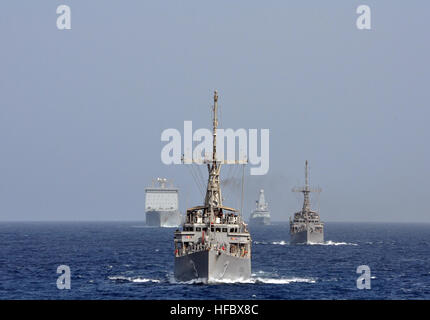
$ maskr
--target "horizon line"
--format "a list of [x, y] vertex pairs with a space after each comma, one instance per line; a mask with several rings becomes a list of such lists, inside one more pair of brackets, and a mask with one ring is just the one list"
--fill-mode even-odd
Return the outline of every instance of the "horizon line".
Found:
[[[0, 220], [0, 223], [36, 223], [34, 222], [43, 223], [43, 222], [50, 223], [56, 222], [59, 223], [81, 223], [86, 222], [91, 223], [114, 222], [121, 223], [121, 222], [125, 223], [134, 222], [146, 224], [145, 220], [112, 220], [114, 219], [108, 220], [86, 220], [81, 220]], [[326, 223], [370, 223], [401, 224], [419, 224], [421, 223], [430, 224], [430, 221], [371, 221], [359, 221], [353, 220], [349, 221], [345, 220], [340, 221], [338, 220], [331, 220], [322, 222]], [[274, 220], [271, 225], [279, 223], [288, 223], [288, 220], [282, 221], [278, 221]]]

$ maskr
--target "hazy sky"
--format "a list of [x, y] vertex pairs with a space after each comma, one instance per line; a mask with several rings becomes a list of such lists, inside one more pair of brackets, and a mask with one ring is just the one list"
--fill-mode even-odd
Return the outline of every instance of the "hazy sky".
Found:
[[[344, 1], [94, 1], [32, 1], [10, 0], [0, 2], [0, 220], [144, 220], [144, 188], [157, 176], [172, 178], [181, 190], [181, 210], [204, 201], [186, 166], [165, 166], [160, 159], [162, 131], [167, 128], [182, 130], [184, 120], [192, 120], [194, 128], [211, 127], [210, 108], [213, 89], [219, 89], [222, 128], [270, 128], [270, 170], [266, 176], [246, 176], [245, 217], [252, 210], [260, 188], [264, 188], [275, 220], [285, 220], [302, 206], [302, 197], [291, 192], [292, 187], [303, 184], [304, 160], [310, 160], [312, 184], [322, 186], [319, 204], [322, 219], [326, 221], [401, 221], [430, 222], [429, 119], [430, 2], [426, 1]], [[58, 30], [56, 8], [62, 4], [71, 5], [73, 30]], [[361, 4], [369, 4], [372, 11], [372, 30], [358, 30], [356, 9]], [[225, 204], [238, 207], [240, 193], [226, 185]]]

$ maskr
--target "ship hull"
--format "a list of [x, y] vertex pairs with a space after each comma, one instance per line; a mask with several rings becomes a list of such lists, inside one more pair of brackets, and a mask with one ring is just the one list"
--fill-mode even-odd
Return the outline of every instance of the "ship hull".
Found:
[[290, 233], [290, 244], [319, 244], [324, 242], [324, 236], [323, 232], [313, 232], [309, 230], [303, 230], [303, 231], [292, 233]]
[[177, 227], [181, 224], [182, 220], [181, 215], [179, 211], [150, 211], [146, 212], [146, 225], [150, 226], [159, 227]]
[[255, 218], [251, 218], [249, 222], [250, 226], [255, 226], [270, 225], [270, 217], [257, 217]]
[[176, 280], [181, 281], [189, 281], [195, 279], [201, 280], [205, 282], [229, 281], [245, 280], [251, 278], [251, 263], [250, 258], [245, 258], [235, 257], [222, 252], [223, 251], [209, 250], [205, 250], [178, 257], [175, 257], [175, 270], [174, 272]]

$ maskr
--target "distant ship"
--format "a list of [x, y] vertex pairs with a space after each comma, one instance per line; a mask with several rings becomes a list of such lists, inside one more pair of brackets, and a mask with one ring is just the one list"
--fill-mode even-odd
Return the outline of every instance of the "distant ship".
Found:
[[182, 218], [178, 208], [178, 189], [172, 186], [168, 188], [166, 187], [167, 179], [163, 178], [157, 178], [155, 186], [154, 180], [152, 186], [145, 189], [146, 196], [145, 201], [146, 221], [146, 225], [150, 226], [165, 227], [176, 227], [180, 225], [182, 221]]
[[270, 225], [270, 213], [268, 209], [268, 204], [265, 200], [264, 191], [262, 188], [260, 191], [259, 199], [256, 203], [256, 208], [252, 213], [250, 217], [250, 226], [269, 225]]
[[305, 187], [293, 189], [293, 192], [301, 192], [304, 196], [304, 201], [302, 210], [294, 214], [293, 221], [290, 217], [290, 244], [301, 244], [324, 243], [324, 223], [320, 221], [319, 212], [311, 210], [310, 205], [310, 192], [320, 192], [322, 189], [311, 189], [309, 186], [309, 176], [308, 161], [305, 162]]
[[204, 204], [188, 209], [182, 231], [177, 230], [174, 235], [175, 254], [174, 265], [174, 275], [177, 280], [184, 281], [199, 279], [204, 282], [208, 282], [220, 280], [234, 280], [249, 279], [251, 275], [251, 237], [243, 220], [237, 210], [223, 205], [220, 184], [220, 175], [221, 161], [217, 160], [216, 144], [218, 120], [217, 112], [218, 106], [218, 95], [216, 90], [214, 94], [213, 117], [213, 151], [210, 160], [206, 161], [209, 173]]

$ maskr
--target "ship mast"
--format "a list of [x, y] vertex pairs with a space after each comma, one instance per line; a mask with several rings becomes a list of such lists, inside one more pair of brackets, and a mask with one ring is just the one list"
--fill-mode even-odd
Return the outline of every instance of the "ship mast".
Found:
[[321, 192], [321, 188], [317, 188], [311, 189], [309, 185], [309, 171], [308, 162], [306, 159], [305, 166], [305, 186], [301, 188], [295, 188], [291, 191], [295, 192], [299, 192], [303, 193], [304, 197], [303, 209], [302, 210], [303, 213], [307, 213], [311, 210], [310, 205], [310, 193], [313, 192]]
[[260, 191], [259, 201], [258, 199], [257, 204], [257, 210], [267, 210], [267, 204], [265, 200], [264, 191], [262, 188]]
[[309, 186], [309, 173], [308, 162], [306, 159], [305, 166], [305, 186], [303, 189], [304, 198], [303, 211], [307, 212], [308, 211], [310, 210], [310, 199], [309, 195], [310, 191]]
[[221, 163], [217, 161], [216, 144], [217, 133], [218, 119], [218, 93], [215, 89], [214, 94], [213, 117], [213, 145], [212, 160], [208, 164], [208, 168], [209, 174], [206, 194], [205, 201], [205, 205], [208, 209], [212, 220], [214, 216], [214, 210], [222, 206], [222, 201], [220, 185], [220, 171]]

